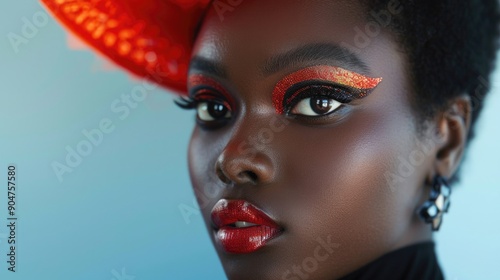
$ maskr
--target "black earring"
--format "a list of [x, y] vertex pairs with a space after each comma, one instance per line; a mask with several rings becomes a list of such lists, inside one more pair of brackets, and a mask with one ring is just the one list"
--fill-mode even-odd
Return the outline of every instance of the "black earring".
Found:
[[430, 223], [433, 231], [438, 231], [442, 221], [442, 217], [443, 213], [447, 212], [450, 204], [450, 200], [451, 189], [446, 179], [438, 175], [439, 176], [435, 176], [430, 195], [430, 199], [428, 200], [417, 210], [418, 214], [426, 223]]

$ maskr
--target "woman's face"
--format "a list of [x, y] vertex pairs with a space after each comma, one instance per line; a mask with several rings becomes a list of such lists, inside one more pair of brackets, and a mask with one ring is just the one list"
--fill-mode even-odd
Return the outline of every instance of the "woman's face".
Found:
[[[362, 6], [355, 1], [215, 1], [205, 18], [196, 42], [189, 74], [189, 92], [199, 101], [198, 122], [194, 129], [189, 148], [189, 169], [193, 187], [211, 239], [229, 279], [332, 279], [346, 274], [394, 249], [430, 238], [430, 228], [418, 220], [414, 210], [427, 197], [426, 180], [433, 158], [424, 152], [421, 138], [417, 138], [416, 117], [410, 106], [411, 91], [407, 73], [406, 59], [391, 34], [380, 29], [391, 13], [397, 12], [397, 6], [388, 7], [380, 23], [369, 21]], [[245, 203], [249, 203], [264, 213], [256, 213]], [[248, 222], [258, 225], [240, 223], [235, 221]]]

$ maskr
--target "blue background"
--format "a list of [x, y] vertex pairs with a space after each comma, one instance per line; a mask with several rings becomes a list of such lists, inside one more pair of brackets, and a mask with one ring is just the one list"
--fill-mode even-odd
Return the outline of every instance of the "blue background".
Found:
[[[121, 71], [106, 71], [107, 63], [89, 51], [76, 51], [68, 49], [66, 32], [51, 18], [39, 25], [24, 43], [14, 47], [9, 40], [13, 33], [23, 36], [24, 19], [33, 22], [34, 16], [41, 20], [46, 12], [38, 3], [31, 1], [3, 1], [0, 5], [0, 129], [1, 137], [0, 158], [0, 279], [107, 279], [226, 279], [199, 213], [184, 218], [179, 208], [196, 208], [190, 185], [187, 164], [187, 145], [194, 123], [194, 112], [183, 112], [172, 103], [174, 96], [158, 89], [151, 91], [146, 100], [137, 104], [123, 120], [110, 108], [123, 94], [129, 95], [143, 83], [133, 80]], [[438, 256], [448, 279], [500, 279], [500, 172], [499, 168], [500, 72], [497, 70], [478, 129], [480, 133], [472, 145], [465, 163], [463, 180], [454, 190], [450, 212], [445, 216], [443, 227], [436, 236]], [[13, 162], [18, 168], [17, 212], [18, 220], [16, 273], [8, 272], [6, 260], [7, 215], [6, 182], [7, 166]], [[74, 149], [85, 139], [82, 130], [98, 129], [101, 120], [108, 118], [115, 129], [103, 138], [79, 164], [59, 180], [51, 165], [56, 161], [64, 164], [68, 146]]]

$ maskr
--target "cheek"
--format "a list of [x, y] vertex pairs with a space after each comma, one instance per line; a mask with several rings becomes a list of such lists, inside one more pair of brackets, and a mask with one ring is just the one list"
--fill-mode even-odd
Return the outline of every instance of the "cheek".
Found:
[[344, 248], [339, 248], [339, 253], [345, 249], [349, 254], [362, 252], [368, 256], [384, 249], [400, 237], [411, 221], [414, 202], [420, 188], [419, 179], [422, 175], [423, 166], [415, 167], [414, 171], [396, 184], [390, 182], [388, 174], [398, 174], [400, 166], [399, 158], [410, 153], [415, 147], [415, 132], [411, 119], [404, 116], [392, 114], [387, 111], [370, 115], [366, 112], [353, 114], [349, 120], [332, 128], [322, 129], [295, 126], [294, 141], [301, 146], [286, 154], [285, 167], [286, 181], [283, 185], [288, 189], [283, 193], [288, 204], [282, 207], [287, 210], [287, 217], [295, 217], [287, 225], [292, 233], [314, 239], [320, 236], [332, 235], [339, 244], [344, 244]]
[[189, 145], [188, 154], [188, 162], [190, 179], [199, 206], [205, 219], [208, 218], [208, 214], [219, 197], [222, 190], [222, 186], [214, 171], [216, 158], [218, 154], [214, 151], [220, 151], [221, 148], [218, 141], [210, 140], [204, 135], [205, 133], [196, 126], [193, 131]]
[[[229, 125], [223, 128], [211, 131], [206, 131], [195, 125], [191, 137], [188, 150], [188, 165], [190, 178], [193, 190], [207, 227], [211, 227], [211, 211], [216, 202], [224, 196], [223, 194], [228, 188], [217, 175], [215, 171], [216, 169], [215, 164], [223, 151], [228, 148], [227, 145], [231, 139], [232, 129]], [[237, 143], [234, 149], [239, 149]]]

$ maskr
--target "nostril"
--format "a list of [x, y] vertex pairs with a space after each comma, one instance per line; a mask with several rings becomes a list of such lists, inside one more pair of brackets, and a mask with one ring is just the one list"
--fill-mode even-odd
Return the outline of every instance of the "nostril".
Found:
[[243, 171], [238, 174], [239, 179], [242, 181], [250, 181], [254, 184], [256, 184], [258, 180], [258, 177], [256, 173], [252, 171], [250, 171], [246, 170], [248, 171]]
[[256, 172], [249, 170], [240, 170], [239, 166], [235, 163], [230, 163], [226, 171], [220, 163], [216, 163], [215, 172], [220, 181], [226, 184], [236, 183], [241, 184], [246, 182], [250, 182], [256, 185], [259, 180], [259, 177]]
[[214, 170], [212, 174], [216, 175], [220, 181], [226, 185], [238, 185], [249, 184], [253, 185], [266, 184], [270, 183], [273, 179], [275, 174], [274, 169], [274, 165], [271, 159], [264, 154], [257, 154], [251, 157], [238, 154], [238, 151], [234, 151], [235, 154], [229, 154], [223, 153], [215, 162]]
[[230, 183], [230, 179], [225, 175], [221, 168], [217, 167], [216, 170], [216, 174], [219, 179], [224, 183], [228, 184]]

